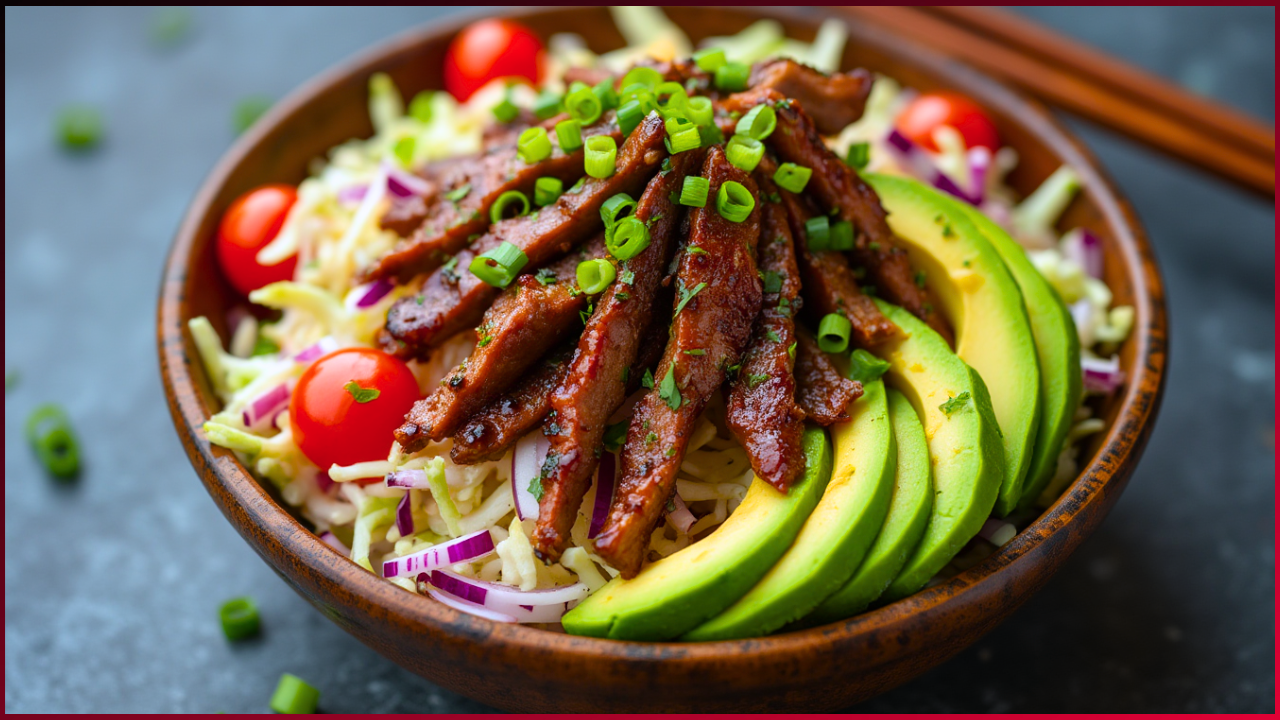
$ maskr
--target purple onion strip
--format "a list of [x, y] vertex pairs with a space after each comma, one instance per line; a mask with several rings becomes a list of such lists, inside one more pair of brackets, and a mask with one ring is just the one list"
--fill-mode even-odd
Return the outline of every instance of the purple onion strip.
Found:
[[408, 470], [400, 470], [386, 475], [385, 480], [386, 487], [413, 489], [430, 489], [425, 470], [415, 469]]
[[371, 283], [355, 303], [356, 308], [362, 309], [366, 309], [375, 305], [393, 290], [394, 286], [391, 282], [380, 279]]
[[383, 576], [389, 578], [406, 576], [433, 571], [435, 569], [486, 556], [494, 551], [494, 544], [490, 532], [486, 529], [437, 545], [409, 555], [384, 561], [383, 566]]
[[287, 384], [280, 384], [250, 402], [249, 406], [242, 412], [242, 419], [246, 428], [253, 429], [270, 423], [278, 413], [287, 407], [290, 399], [290, 391]]
[[293, 357], [296, 362], [311, 362], [338, 349], [337, 341], [333, 337], [326, 336], [298, 353]]
[[409, 492], [405, 492], [401, 499], [396, 511], [396, 527], [402, 537], [406, 537], [414, 534], [414, 522], [412, 514], [411, 500]]
[[611, 504], [615, 488], [616, 470], [617, 463], [615, 454], [611, 452], [605, 452], [601, 458], [596, 477], [597, 487], [589, 529], [588, 537], [593, 539], [597, 536], [603, 527]]

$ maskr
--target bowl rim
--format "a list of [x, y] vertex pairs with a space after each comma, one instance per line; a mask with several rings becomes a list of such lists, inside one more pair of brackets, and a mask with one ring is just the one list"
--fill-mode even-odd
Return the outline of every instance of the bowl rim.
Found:
[[[1090, 152], [1063, 124], [1035, 101], [1018, 94], [986, 76], [890, 32], [895, 54], [907, 57], [926, 72], [992, 106], [1027, 117], [1026, 129], [1080, 174], [1084, 193], [1114, 231], [1119, 258], [1135, 295], [1134, 358], [1116, 416], [1095, 453], [1060, 498], [1012, 540], [977, 565], [944, 582], [880, 608], [824, 626], [750, 639], [695, 643], [623, 641], [562, 634], [520, 625], [505, 625], [470, 616], [404, 590], [363, 569], [331, 549], [277, 503], [229, 450], [210, 445], [200, 426], [214, 413], [203, 397], [191, 365], [201, 366], [186, 335], [185, 296], [187, 269], [203, 218], [211, 211], [220, 188], [273, 127], [346, 78], [366, 76], [395, 56], [433, 37], [452, 34], [474, 19], [498, 15], [517, 18], [547, 11], [544, 7], [493, 12], [487, 9], [452, 15], [443, 20], [419, 25], [357, 52], [307, 80], [279, 102], [223, 155], [203, 182], [184, 214], [163, 269], [157, 315], [157, 342], [164, 391], [178, 435], [203, 484], [230, 522], [287, 582], [299, 588], [281, 565], [288, 562], [307, 575], [307, 584], [379, 607], [416, 632], [436, 633], [516, 651], [550, 651], [594, 660], [717, 662], [782, 661], [798, 652], [812, 652], [816, 644], [847, 645], [860, 637], [907, 631], [938, 620], [970, 601], [998, 595], [1028, 563], [1052, 550], [1048, 578], [1100, 520], [1122, 490], [1154, 426], [1167, 376], [1167, 317], [1162, 280], [1152, 248], [1133, 209]], [[1061, 548], [1049, 542], [1085, 510], [1089, 526]], [[815, 24], [823, 15], [776, 7], [766, 13], [795, 22]]]

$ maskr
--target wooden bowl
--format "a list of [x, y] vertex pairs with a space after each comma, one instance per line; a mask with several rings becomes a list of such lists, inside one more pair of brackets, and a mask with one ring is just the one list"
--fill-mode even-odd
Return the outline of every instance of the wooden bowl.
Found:
[[[1151, 249], [1133, 212], [1079, 142], [1040, 107], [983, 77], [899, 38], [854, 25], [844, 58], [844, 67], [868, 67], [922, 90], [949, 88], [966, 93], [990, 110], [1004, 139], [1022, 156], [1010, 183], [1024, 194], [1064, 162], [1079, 170], [1085, 189], [1063, 219], [1063, 227], [1086, 226], [1104, 240], [1106, 280], [1120, 303], [1136, 307], [1136, 326], [1120, 354], [1129, 382], [1101, 408], [1108, 427], [1081, 452], [1083, 472], [1065, 494], [1029, 528], [977, 566], [948, 581], [886, 607], [828, 626], [751, 640], [699, 644], [637, 643], [577, 637], [471, 617], [386, 583], [325, 546], [270, 495], [229, 451], [211, 446], [200, 427], [218, 407], [185, 326], [189, 318], [205, 314], [218, 328], [235, 295], [216, 272], [212, 240], [220, 214], [238, 194], [265, 182], [300, 182], [310, 161], [341, 141], [372, 134], [366, 111], [366, 81], [373, 71], [388, 72], [407, 96], [421, 89], [441, 87], [442, 60], [450, 38], [475, 15], [409, 31], [318, 76], [281, 102], [219, 162], [196, 196], [179, 230], [165, 269], [158, 311], [158, 340], [163, 382], [177, 431], [205, 486], [231, 523], [288, 584], [344, 629], [393, 661], [454, 692], [512, 711], [637, 711], [641, 710], [810, 711], [844, 707], [899, 685], [953, 656], [1006, 618], [1048, 579], [1103, 518], [1124, 489], [1151, 431], [1163, 389], [1167, 342], [1163, 284]], [[583, 36], [596, 52], [624, 44], [603, 8], [521, 10], [517, 17], [543, 36], [569, 30]], [[767, 14], [760, 9], [668, 8], [668, 15], [694, 38], [733, 33]], [[791, 38], [812, 39], [820, 14], [787, 9], [768, 13], [782, 22]]]

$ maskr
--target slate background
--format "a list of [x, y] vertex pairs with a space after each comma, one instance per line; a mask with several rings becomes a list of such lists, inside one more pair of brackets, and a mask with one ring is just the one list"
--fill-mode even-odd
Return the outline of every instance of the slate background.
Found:
[[[420, 7], [392, 9], [197, 9], [188, 41], [166, 50], [147, 43], [152, 10], [5, 9], [5, 367], [22, 377], [5, 402], [5, 558], [5, 712], [83, 711], [262, 712], [281, 672], [294, 672], [322, 689], [321, 709], [331, 712], [485, 710], [394, 666], [328, 622], [284, 585], [222, 519], [186, 461], [164, 407], [152, 337], [159, 269], [182, 212], [206, 173], [231, 142], [230, 108], [253, 92], [278, 98], [318, 71], [381, 39], [454, 10]], [[1269, 711], [1274, 708], [1274, 206], [1081, 122], [1072, 122], [1133, 202], [1155, 243], [1168, 283], [1173, 328], [1171, 374], [1163, 412], [1142, 464], [1112, 516], [1039, 595], [1004, 625], [946, 665], [857, 709], [867, 711]], [[1195, 90], [1274, 122], [1275, 9], [1032, 9], [1019, 11]], [[81, 432], [86, 473], [69, 488], [42, 475], [22, 437], [22, 422], [37, 402], [63, 403]], [[69, 157], [52, 142], [53, 117], [64, 104], [78, 100], [103, 109], [108, 139], [96, 153]], [[231, 645], [222, 638], [215, 615], [220, 600], [250, 594], [260, 604], [265, 632], [259, 640]]]

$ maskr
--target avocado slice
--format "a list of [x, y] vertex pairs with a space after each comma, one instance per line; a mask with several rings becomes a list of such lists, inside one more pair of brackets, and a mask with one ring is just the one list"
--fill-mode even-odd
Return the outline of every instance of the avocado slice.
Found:
[[1040, 363], [1042, 404], [1038, 431], [1030, 465], [1024, 483], [1020, 507], [1025, 507], [1036, 499], [1056, 472], [1058, 458], [1081, 401], [1083, 392], [1079, 337], [1070, 312], [1059, 295], [1033, 265], [1022, 247], [992, 220], [971, 205], [949, 198], [951, 203], [969, 219], [988, 240], [1000, 255], [1022, 292]]
[[868, 174], [866, 178], [878, 194], [887, 212], [888, 225], [903, 242], [913, 266], [926, 272], [924, 279], [940, 298], [943, 311], [956, 330], [956, 353], [987, 381], [1005, 452], [1005, 472], [995, 510], [1001, 517], [1013, 511], [1023, 496], [1024, 481], [1030, 465], [1040, 417], [1041, 397], [1039, 359], [1022, 295], [1000, 255], [979, 229], [941, 193], [912, 179]]
[[891, 581], [897, 576], [923, 537], [933, 503], [933, 489], [930, 458], [924, 430], [918, 415], [906, 397], [896, 390], [889, 389], [887, 395], [889, 416], [897, 451], [895, 481], [887, 515], [874, 543], [856, 572], [843, 587], [825, 600], [803, 621], [807, 627], [851, 617], [864, 609], [882, 594]]
[[734, 603], [763, 577], [788, 548], [827, 487], [832, 473], [832, 452], [825, 431], [816, 427], [807, 427], [801, 440], [807, 466], [800, 480], [784, 495], [756, 476], [740, 506], [709, 536], [644, 568], [633, 580], [614, 579], [564, 615], [561, 622], [567, 633], [619, 639], [656, 641], [676, 638]]
[[886, 381], [905, 395], [922, 421], [932, 465], [934, 500], [924, 536], [899, 574], [880, 597], [889, 602], [919, 591], [977, 533], [990, 514], [1005, 476], [1005, 456], [990, 397], [981, 376], [952, 351], [943, 338], [913, 315], [902, 308], [877, 300], [880, 309], [903, 333], [878, 348], [878, 354], [890, 363]]
[[877, 380], [864, 384], [864, 395], [849, 407], [851, 420], [831, 427], [835, 454], [833, 474], [823, 495], [787, 552], [754, 587], [727, 609], [682, 636], [683, 641], [708, 641], [763, 636], [807, 614], [824, 598], [842, 586], [856, 570], [883, 523], [892, 491], [897, 456], [883, 381]]

